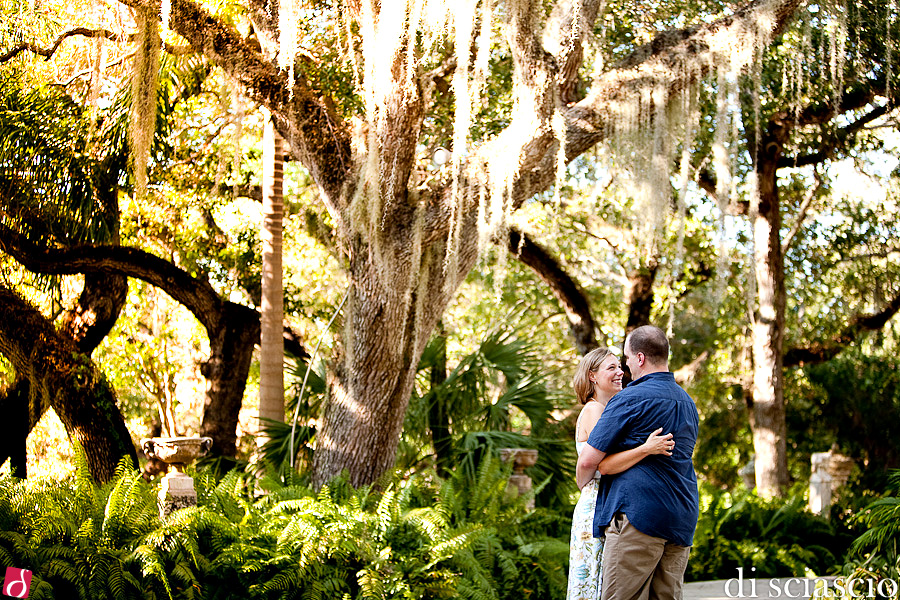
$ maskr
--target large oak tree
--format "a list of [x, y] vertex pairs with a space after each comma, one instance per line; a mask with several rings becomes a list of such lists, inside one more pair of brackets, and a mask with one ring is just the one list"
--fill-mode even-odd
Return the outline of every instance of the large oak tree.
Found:
[[[513, 109], [507, 125], [497, 134], [455, 156], [453, 175], [423, 183], [416, 149], [432, 104], [433, 75], [416, 69], [416, 44], [399, 43], [385, 48], [376, 46], [378, 27], [389, 28], [391, 3], [349, 3], [344, 8], [355, 47], [363, 48], [359, 94], [371, 102], [368, 120], [339, 113], [334, 92], [305, 78], [311, 55], [301, 52], [293, 70], [280, 69], [277, 62], [266, 58], [255, 44], [190, 0], [172, 1], [170, 27], [243, 86], [249, 96], [270, 110], [279, 131], [318, 185], [320, 197], [335, 224], [338, 239], [346, 257], [352, 289], [345, 309], [343, 337], [329, 377], [329, 399], [316, 442], [313, 477], [319, 484], [346, 468], [354, 484], [372, 481], [392, 465], [418, 358], [457, 286], [476, 261], [479, 251], [479, 196], [490, 192], [505, 212], [553, 185], [559, 166], [559, 132], [564, 138], [564, 160], [571, 160], [614, 133], [616, 121], [634, 107], [653, 113], [652, 102], [640, 103], [650, 90], [662, 90], [657, 99], [670, 97], [726, 59], [721, 40], [755, 45], [780, 31], [800, 3], [796, 0], [757, 1], [709, 24], [665, 33], [596, 78], [583, 98], [575, 92], [584, 54], [583, 45], [602, 4], [595, 0], [561, 4], [556, 12], [564, 17], [548, 21], [541, 2], [519, 1], [504, 5], [502, 27], [512, 66]], [[257, 36], [278, 40], [277, 7], [253, 0], [247, 3]], [[543, 29], [555, 29], [558, 51], [548, 52], [539, 37]], [[376, 75], [374, 63], [386, 64], [378, 86], [365, 79]], [[466, 61], [449, 57], [458, 74]], [[154, 7], [150, 2], [128, 0], [134, 7]]]
[[[343, 33], [332, 43], [345, 46], [355, 78], [334, 76], [335, 69], [304, 49], [295, 56], [269, 58], [260, 50], [289, 35], [290, 26], [279, 29], [278, 15], [292, 12], [272, 2], [245, 0], [254, 27], [247, 37], [193, 0], [172, 0], [168, 26], [196, 51], [230, 75], [254, 101], [267, 108], [291, 152], [306, 167], [333, 222], [351, 283], [339, 344], [329, 372], [329, 398], [317, 435], [313, 476], [318, 484], [347, 468], [355, 485], [372, 481], [392, 465], [419, 357], [438, 321], [487, 240], [505, 237], [505, 216], [529, 198], [551, 187], [564, 164], [640, 121], [646, 127], [665, 114], [666, 103], [715, 68], [730, 68], [753, 57], [740, 48], [758, 48], [780, 32], [800, 5], [800, 0], [758, 0], [706, 24], [665, 32], [586, 83], [585, 45], [603, 4], [597, 0], [561, 0], [549, 9], [536, 0], [458, 4], [445, 24], [457, 37], [425, 49], [419, 42], [429, 37], [406, 27], [423, 3], [356, 2], [316, 5], [309, 14]], [[496, 20], [504, 38], [499, 43], [510, 82], [511, 110], [491, 134], [470, 137], [467, 112], [478, 109], [466, 97], [479, 83], [470, 77], [476, 14], [484, 21]], [[436, 117], [441, 87], [452, 74], [456, 128], [451, 166], [435, 172], [422, 163], [418, 147]], [[160, 10], [153, 0], [126, 0], [148, 19]], [[422, 68], [424, 51], [438, 54], [437, 67], [429, 72]], [[348, 94], [366, 107], [365, 113], [346, 108]], [[232, 319], [224, 318], [222, 331], [226, 334]], [[441, 50], [456, 43], [456, 53]]]

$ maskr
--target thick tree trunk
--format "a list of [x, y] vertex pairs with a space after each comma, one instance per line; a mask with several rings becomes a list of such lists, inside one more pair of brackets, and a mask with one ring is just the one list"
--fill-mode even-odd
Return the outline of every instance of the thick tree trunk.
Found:
[[[350, 268], [358, 274], [353, 278], [349, 298], [344, 310], [344, 327], [337, 358], [328, 375], [328, 397], [317, 434], [313, 465], [313, 484], [320, 486], [346, 469], [354, 486], [371, 483], [393, 466], [401, 429], [413, 386], [419, 358], [456, 288], [447, 286], [443, 262], [445, 251], [444, 244], [436, 243], [423, 250], [414, 278], [409, 271], [409, 255], [399, 254], [400, 261], [379, 274], [367, 259], [367, 252], [356, 251], [352, 255], [362, 258]], [[466, 244], [460, 251], [458, 267], [461, 274], [472, 268], [477, 252], [473, 244]], [[389, 256], [401, 245], [385, 248]], [[386, 281], [381, 276], [387, 273], [393, 274], [393, 279]], [[406, 294], [410, 281], [414, 281], [414, 287]]]
[[657, 260], [652, 260], [646, 265], [637, 268], [628, 273], [628, 312], [625, 330], [626, 335], [638, 327], [650, 324], [650, 319], [654, 297], [653, 286], [658, 268]]
[[755, 455], [755, 478], [758, 492], [765, 497], [783, 496], [789, 483], [786, 453], [786, 426], [783, 387], [783, 345], [785, 322], [786, 293], [784, 277], [784, 261], [780, 234], [781, 222], [780, 202], [777, 183], [777, 164], [789, 130], [774, 118], [761, 146], [766, 151], [757, 157], [758, 192], [751, 200], [750, 212], [753, 229], [755, 271], [757, 284], [757, 302], [752, 329], [753, 380], [750, 419]]
[[[59, 334], [71, 338], [81, 352], [89, 356], [114, 326], [127, 297], [127, 280], [124, 276], [105, 274], [87, 274], [85, 278], [84, 288], [74, 306], [64, 313], [59, 328]], [[30, 403], [29, 382], [27, 378], [19, 376], [12, 387], [0, 394], [0, 414], [21, 415], [22, 419], [12, 418], [0, 422], [0, 465], [9, 457], [13, 468], [18, 470], [20, 477], [26, 477], [26, 439], [49, 406]], [[24, 401], [22, 407], [17, 404]]]
[[236, 429], [246, 383], [249, 372], [254, 347], [260, 336], [259, 314], [251, 309], [229, 302], [224, 302], [217, 330], [208, 330], [210, 342], [210, 358], [201, 365], [201, 372], [207, 380], [207, 389], [200, 435], [213, 438], [211, 454], [229, 457], [236, 456]]
[[0, 406], [5, 416], [0, 431], [0, 465], [8, 458], [10, 462], [10, 471], [13, 476], [21, 478], [27, 478], [27, 438], [37, 421], [30, 413], [30, 381], [24, 377], [17, 377], [11, 386], [4, 390], [0, 391]]
[[283, 203], [283, 140], [275, 129], [271, 118], [267, 118], [264, 126], [263, 147], [263, 225], [261, 233], [262, 243], [262, 288], [260, 312], [260, 375], [257, 443], [260, 448], [269, 438], [264, 434], [265, 420], [285, 422], [284, 381], [283, 368], [284, 362], [283, 317], [282, 238]]
[[0, 322], [0, 351], [10, 360], [17, 372], [30, 381], [30, 402], [51, 406], [57, 413], [70, 435], [84, 450], [91, 475], [101, 483], [110, 480], [120, 459], [127, 456], [136, 467], [137, 459], [133, 443], [117, 405], [113, 390], [87, 356], [80, 352], [72, 340], [56, 331], [48, 320], [20, 297], [6, 287], [0, 286], [0, 308], [7, 317]]
[[400, 299], [387, 300], [385, 290], [374, 289], [382, 284], [376, 276], [356, 281], [347, 307], [347, 324], [342, 342], [343, 359], [329, 376], [329, 395], [322, 417], [323, 426], [318, 428], [313, 467], [314, 485], [320, 486], [345, 469], [349, 472], [351, 483], [356, 486], [372, 482], [393, 466], [398, 440], [414, 379], [416, 361], [420, 353], [413, 337], [413, 320]]

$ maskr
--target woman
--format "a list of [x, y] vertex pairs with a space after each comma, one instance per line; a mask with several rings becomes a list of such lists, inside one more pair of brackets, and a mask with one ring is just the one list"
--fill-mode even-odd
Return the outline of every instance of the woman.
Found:
[[[592, 480], [582, 490], [574, 511], [570, 545], [570, 559], [567, 600], [599, 600], [602, 580], [600, 560], [602, 553], [602, 539], [592, 537], [593, 517], [597, 498], [599, 470]], [[623, 372], [617, 359], [608, 348], [598, 348], [583, 357], [577, 368], [574, 378], [574, 387], [577, 398], [583, 406], [576, 423], [576, 449], [579, 455], [585, 446], [590, 433], [598, 421], [606, 405], [612, 396], [622, 389]], [[674, 443], [672, 434], [660, 435], [663, 429], [656, 429], [642, 446], [610, 455], [603, 459], [604, 472], [612, 474], [624, 471], [636, 464], [644, 457], [653, 454], [671, 455]]]

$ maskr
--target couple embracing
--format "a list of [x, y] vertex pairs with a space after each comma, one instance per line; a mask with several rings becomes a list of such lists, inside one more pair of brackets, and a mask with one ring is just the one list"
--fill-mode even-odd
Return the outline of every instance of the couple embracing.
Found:
[[668, 368], [669, 343], [663, 331], [653, 326], [638, 327], [625, 339], [623, 358], [634, 379], [623, 391], [620, 361], [607, 349], [597, 349], [584, 356], [574, 378], [575, 393], [584, 406], [576, 423], [577, 481], [582, 491], [573, 518], [567, 600], [680, 600], [686, 566], [700, 510], [697, 483], [691, 457], [698, 434], [699, 418], [695, 403], [677, 383]]

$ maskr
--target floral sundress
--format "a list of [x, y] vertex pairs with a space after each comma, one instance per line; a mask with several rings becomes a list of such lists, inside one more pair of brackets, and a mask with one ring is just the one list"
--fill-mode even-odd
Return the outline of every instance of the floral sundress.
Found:
[[[603, 545], [603, 539], [593, 537], [593, 520], [598, 490], [597, 474], [584, 488], [574, 510], [570, 541], [570, 559], [566, 600], [599, 600], [602, 580], [601, 560]], [[576, 447], [579, 456], [587, 442], [576, 442]]]

